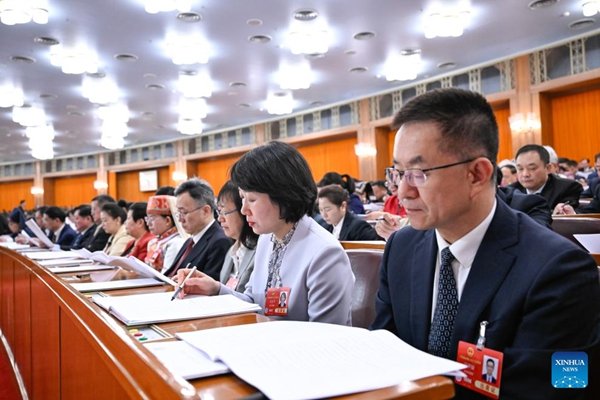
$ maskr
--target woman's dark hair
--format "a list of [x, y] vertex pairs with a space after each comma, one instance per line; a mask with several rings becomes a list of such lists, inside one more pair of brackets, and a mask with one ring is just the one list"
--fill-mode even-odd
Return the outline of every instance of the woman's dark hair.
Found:
[[107, 203], [102, 206], [101, 211], [104, 212], [109, 215], [112, 219], [120, 218], [121, 224], [122, 224], [126, 221], [127, 215], [123, 208], [121, 207], [116, 203]]
[[356, 190], [354, 179], [350, 175], [346, 174], [342, 175], [336, 172], [326, 172], [318, 183], [319, 188], [327, 185], [336, 184], [347, 190], [349, 194], [353, 194]]
[[341, 208], [343, 202], [348, 203], [349, 197], [347, 191], [339, 186], [334, 184], [325, 186], [320, 189], [318, 194], [318, 198], [326, 198], [333, 204]]
[[292, 146], [283, 142], [273, 141], [255, 148], [243, 156], [231, 167], [231, 179], [241, 190], [263, 193], [267, 194], [273, 202], [280, 206], [280, 217], [287, 222], [298, 222], [303, 216], [311, 213], [317, 194], [317, 189], [307, 162], [301, 154]]
[[235, 205], [237, 212], [240, 216], [243, 222], [243, 224], [239, 239], [242, 244], [249, 249], [253, 249], [256, 247], [258, 236], [253, 230], [248, 223], [245, 216], [240, 211], [242, 207], [242, 200], [239, 194], [238, 187], [231, 181], [227, 181], [220, 190], [218, 194], [218, 201], [225, 199], [231, 200]]
[[132, 203], [129, 207], [129, 211], [131, 211], [133, 220], [136, 222], [141, 219], [143, 220], [145, 229], [147, 231], [149, 230], [145, 218], [146, 220], [147, 213], [146, 211], [147, 207], [147, 203], [145, 202], [135, 202], [137, 203]]

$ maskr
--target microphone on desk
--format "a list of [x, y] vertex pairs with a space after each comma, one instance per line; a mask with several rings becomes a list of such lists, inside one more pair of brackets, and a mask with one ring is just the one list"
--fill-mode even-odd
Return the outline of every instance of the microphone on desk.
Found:
[[185, 283], [192, 275], [196, 270], [198, 266], [194, 266], [187, 275], [178, 286], [175, 291], [171, 299], [172, 302], [178, 295], [183, 288]]

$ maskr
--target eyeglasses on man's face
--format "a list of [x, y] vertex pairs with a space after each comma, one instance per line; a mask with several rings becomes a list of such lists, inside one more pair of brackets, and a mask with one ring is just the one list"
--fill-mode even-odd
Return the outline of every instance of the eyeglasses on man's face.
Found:
[[190, 214], [204, 207], [204, 205], [202, 205], [191, 210], [187, 211], [180, 209], [176, 212], [176, 218], [181, 219], [181, 218], [185, 218]]
[[427, 173], [431, 171], [449, 168], [455, 166], [471, 162], [477, 158], [472, 158], [466, 160], [425, 169], [413, 168], [402, 170], [397, 169], [394, 167], [386, 168], [386, 179], [394, 184], [394, 185], [399, 186], [401, 182], [405, 179], [407, 184], [413, 187], [422, 187], [426, 182], [428, 177]]

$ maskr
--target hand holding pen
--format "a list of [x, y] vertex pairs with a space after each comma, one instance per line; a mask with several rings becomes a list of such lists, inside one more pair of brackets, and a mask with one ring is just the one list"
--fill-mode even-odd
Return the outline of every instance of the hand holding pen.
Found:
[[179, 284], [174, 292], [173, 297], [172, 295], [171, 301], [173, 301], [179, 294], [182, 289], [183, 289], [184, 285], [186, 282], [193, 274], [196, 270], [197, 268], [195, 265], [189, 272], [186, 276]]
[[554, 210], [553, 211], [553, 215], [569, 215], [576, 214], [575, 210], [574, 209], [571, 204], [574, 202], [569, 201], [565, 201], [567, 202], [557, 204]]

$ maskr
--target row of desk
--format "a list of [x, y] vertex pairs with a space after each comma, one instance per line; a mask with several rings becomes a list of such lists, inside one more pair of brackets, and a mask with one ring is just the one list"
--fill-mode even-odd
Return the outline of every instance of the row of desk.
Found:
[[[173, 374], [146, 349], [122, 323], [91, 302], [89, 298], [73, 289], [60, 275], [55, 275], [28, 258], [0, 246], [0, 329], [4, 345], [9, 347], [21, 384], [30, 399], [77, 399], [90, 398], [113, 399], [236, 399], [256, 396], [256, 390], [232, 374], [187, 381]], [[450, 379], [438, 376], [379, 390], [341, 397], [345, 399], [446, 399], [454, 396], [454, 386]], [[234, 325], [265, 322], [269, 318], [256, 314], [241, 314], [233, 316], [159, 324], [157, 328], [171, 335], [180, 332]], [[171, 290], [170, 286], [110, 291], [111, 295]]]

